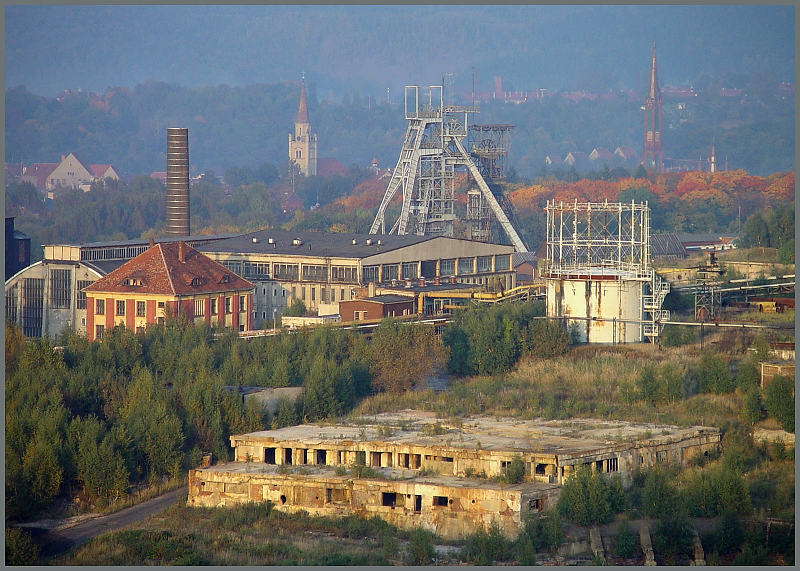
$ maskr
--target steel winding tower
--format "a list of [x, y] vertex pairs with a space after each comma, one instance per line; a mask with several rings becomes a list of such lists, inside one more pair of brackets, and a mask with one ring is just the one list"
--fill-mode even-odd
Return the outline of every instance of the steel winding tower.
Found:
[[663, 172], [663, 153], [661, 136], [662, 120], [662, 97], [657, 76], [656, 53], [656, 47], [654, 42], [652, 53], [649, 88], [644, 107], [644, 139], [642, 160], [645, 167], [658, 172]]
[[[515, 127], [509, 124], [490, 124], [478, 125], [472, 124], [470, 128], [470, 154], [501, 207], [513, 224], [513, 206], [497, 183], [506, 178], [506, 162], [511, 140], [511, 134]], [[467, 192], [466, 219], [469, 224], [469, 239], [487, 242], [498, 236], [499, 230], [491, 215], [489, 206], [478, 188], [473, 187]]]
[[466, 167], [489, 208], [517, 251], [526, 253], [527, 249], [500, 205], [463, 143], [468, 131], [468, 114], [480, 112], [476, 106], [456, 106], [444, 104], [442, 85], [422, 89], [418, 86], [405, 86], [404, 97], [405, 116], [408, 124], [401, 153], [370, 230], [370, 234], [386, 233], [386, 210], [397, 191], [402, 190], [402, 206], [400, 215], [390, 228], [389, 233], [405, 234], [453, 236], [455, 177], [456, 168]]

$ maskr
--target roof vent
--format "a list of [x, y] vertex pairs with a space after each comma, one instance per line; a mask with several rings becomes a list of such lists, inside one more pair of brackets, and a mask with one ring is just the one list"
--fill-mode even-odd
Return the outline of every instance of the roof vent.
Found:
[[258, 239], [257, 237], [253, 237], [252, 239], [252, 243], [256, 244], [257, 242], [258, 244]]
[[357, 244], [357, 240], [355, 239], [352, 240], [352, 245], [356, 245]]
[[382, 242], [379, 238], [377, 241], [377, 245], [380, 246], [382, 245]]
[[372, 240], [368, 238], [367, 240], [366, 238], [366, 244], [367, 246], [371, 246], [372, 244]]
[[303, 241], [299, 238], [294, 238], [296, 239], [293, 239], [292, 243], [294, 246], [298, 246], [302, 245]]
[[270, 238], [272, 237], [268, 238], [268, 243], [270, 244], [274, 244], [274, 238]]

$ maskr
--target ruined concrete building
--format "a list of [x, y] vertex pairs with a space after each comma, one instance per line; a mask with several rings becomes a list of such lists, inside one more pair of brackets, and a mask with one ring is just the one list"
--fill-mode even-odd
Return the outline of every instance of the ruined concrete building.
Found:
[[[634, 470], [659, 464], [684, 465], [694, 456], [706, 455], [720, 447], [720, 430], [706, 426], [681, 427], [600, 420], [547, 421], [472, 417], [453, 422], [437, 419], [434, 413], [405, 411], [366, 417], [337, 424], [304, 425], [230, 436], [235, 452], [234, 462], [190, 471], [188, 504], [194, 506], [223, 506], [252, 501], [270, 501], [279, 509], [333, 516], [354, 514], [369, 517], [376, 515], [401, 528], [424, 527], [446, 538], [459, 538], [495, 521], [508, 536], [516, 536], [528, 515], [555, 506], [561, 485], [576, 469], [584, 465], [604, 473], [617, 474], [628, 483]], [[508, 485], [499, 478], [517, 455], [522, 458], [526, 471], [522, 482]]]

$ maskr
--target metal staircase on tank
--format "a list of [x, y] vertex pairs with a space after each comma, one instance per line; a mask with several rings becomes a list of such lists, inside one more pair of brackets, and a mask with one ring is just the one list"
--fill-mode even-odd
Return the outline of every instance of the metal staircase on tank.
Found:
[[650, 267], [651, 279], [649, 280], [650, 288], [650, 293], [643, 296], [643, 308], [644, 312], [649, 314], [649, 319], [644, 320], [643, 325], [643, 330], [644, 336], [654, 343], [661, 333], [665, 322], [669, 321], [670, 317], [670, 312], [660, 308], [663, 302], [670, 289], [670, 284], [664, 280]]

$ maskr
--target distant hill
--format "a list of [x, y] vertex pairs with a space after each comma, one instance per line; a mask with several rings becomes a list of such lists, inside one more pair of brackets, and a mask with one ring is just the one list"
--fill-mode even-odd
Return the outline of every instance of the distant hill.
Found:
[[[196, 174], [211, 170], [220, 175], [233, 166], [257, 167], [266, 162], [282, 169], [287, 160], [287, 137], [293, 125], [299, 94], [299, 82], [194, 88], [152, 81], [129, 88], [111, 88], [100, 94], [81, 92], [64, 93], [56, 98], [45, 98], [20, 87], [6, 90], [6, 162], [11, 163], [57, 162], [61, 155], [73, 151], [90, 162], [113, 164], [123, 177], [165, 170], [166, 130], [169, 126], [189, 127], [190, 163]], [[794, 94], [781, 91], [777, 83], [755, 83], [734, 97], [723, 97], [715, 85], [686, 99], [664, 99], [664, 156], [695, 161], [708, 158], [712, 141], [716, 146], [718, 165], [762, 175], [794, 169]], [[642, 99], [629, 93], [607, 92], [601, 97], [570, 101], [557, 91], [550, 97], [517, 105], [493, 101], [481, 105], [481, 112], [470, 119], [475, 123], [511, 123], [515, 126], [508, 163], [522, 179], [532, 179], [542, 174], [546, 155], [554, 153], [562, 157], [575, 150], [589, 154], [595, 148], [629, 146], [641, 153]], [[364, 168], [376, 157], [382, 169], [396, 165], [406, 126], [401, 106], [359, 96], [356, 92], [339, 102], [319, 98], [316, 83], [308, 82], [309, 110], [313, 127], [319, 136], [319, 156], [336, 158], [347, 167], [354, 165]]]

